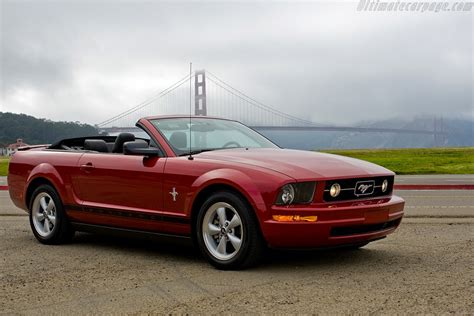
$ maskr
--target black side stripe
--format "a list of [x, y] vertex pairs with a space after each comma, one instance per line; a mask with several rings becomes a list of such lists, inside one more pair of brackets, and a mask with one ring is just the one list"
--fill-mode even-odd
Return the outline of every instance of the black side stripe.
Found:
[[67, 210], [83, 212], [97, 214], [107, 215], [119, 217], [133, 218], [138, 219], [148, 220], [164, 222], [168, 222], [184, 224], [190, 224], [190, 220], [187, 218], [158, 214], [150, 214], [142, 212], [128, 211], [118, 209], [102, 208], [84, 206], [72, 205], [64, 205], [64, 208]]

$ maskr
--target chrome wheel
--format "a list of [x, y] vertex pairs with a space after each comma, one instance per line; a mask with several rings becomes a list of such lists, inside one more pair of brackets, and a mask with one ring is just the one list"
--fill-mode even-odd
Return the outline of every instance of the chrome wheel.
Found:
[[207, 249], [211, 255], [220, 260], [228, 260], [233, 258], [240, 250], [243, 240], [244, 232], [241, 218], [233, 206], [224, 202], [217, 202], [209, 207], [206, 212], [202, 224], [202, 233], [204, 242]]
[[56, 223], [56, 207], [54, 202], [52, 198], [49, 194], [45, 192], [40, 192], [35, 198], [32, 205], [31, 214], [34, 227], [36, 231], [39, 235], [43, 237], [47, 237], [51, 235], [55, 227]]

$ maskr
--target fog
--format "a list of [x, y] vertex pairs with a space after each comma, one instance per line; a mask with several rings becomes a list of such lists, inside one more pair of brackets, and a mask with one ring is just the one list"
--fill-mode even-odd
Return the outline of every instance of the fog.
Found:
[[254, 3], [189, 2], [71, 1], [7, 1], [1, 0], [1, 84], [0, 111], [23, 113], [55, 120], [80, 121], [94, 124], [102, 121], [143, 101], [155, 92], [165, 88], [187, 74], [190, 60], [198, 68], [208, 69], [247, 94], [281, 111], [317, 122], [343, 124], [394, 117], [411, 117], [425, 114], [449, 117], [473, 117], [473, 12], [357, 12], [357, 2], [278, 3], [269, 1]]

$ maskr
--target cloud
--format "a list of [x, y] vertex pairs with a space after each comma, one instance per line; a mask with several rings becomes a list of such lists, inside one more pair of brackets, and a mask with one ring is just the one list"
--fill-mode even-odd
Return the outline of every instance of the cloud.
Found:
[[188, 72], [188, 62], [193, 61], [197, 68], [205, 68], [251, 96], [282, 111], [319, 122], [349, 124], [360, 120], [424, 114], [451, 116], [472, 116], [473, 56], [472, 13], [459, 12], [429, 13], [356, 12], [357, 3], [233, 3], [99, 2], [81, 1], [63, 2], [1, 1], [1, 91], [0, 110], [26, 113], [52, 119], [97, 123], [131, 107], [183, 77]]

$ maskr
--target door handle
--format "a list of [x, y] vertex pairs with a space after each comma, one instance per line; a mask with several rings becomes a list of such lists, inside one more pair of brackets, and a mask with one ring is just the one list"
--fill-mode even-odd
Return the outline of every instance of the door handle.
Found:
[[83, 163], [80, 167], [80, 169], [86, 172], [90, 172], [95, 168], [93, 164], [91, 162], [87, 162], [89, 163], [84, 164]]

